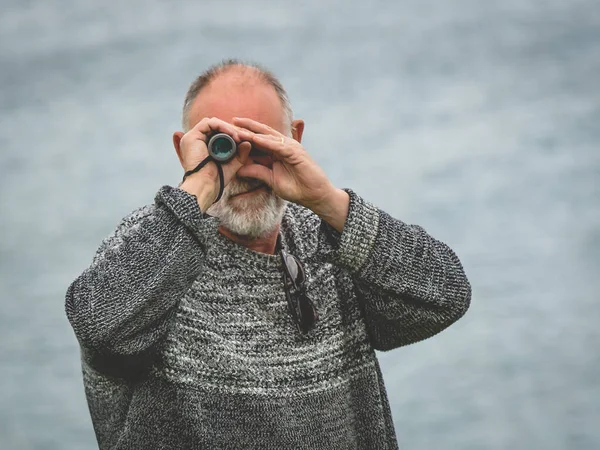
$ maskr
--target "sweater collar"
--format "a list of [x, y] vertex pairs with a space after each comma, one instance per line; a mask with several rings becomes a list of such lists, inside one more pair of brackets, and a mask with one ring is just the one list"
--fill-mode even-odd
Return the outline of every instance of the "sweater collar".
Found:
[[282, 269], [282, 264], [280, 252], [281, 249], [287, 250], [288, 248], [285, 237], [280, 230], [277, 241], [276, 251], [273, 255], [255, 251], [233, 241], [219, 232], [216, 233], [216, 237], [213, 242], [212, 249], [214, 256], [228, 263], [235, 265], [250, 266], [259, 269], [275, 268]]

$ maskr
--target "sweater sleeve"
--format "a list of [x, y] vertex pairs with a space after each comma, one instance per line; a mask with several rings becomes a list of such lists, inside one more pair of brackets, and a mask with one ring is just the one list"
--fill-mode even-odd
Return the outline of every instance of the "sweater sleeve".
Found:
[[368, 333], [375, 349], [385, 351], [426, 339], [440, 332], [462, 317], [469, 307], [471, 298], [471, 288], [458, 257], [447, 245], [433, 238], [421, 227], [407, 224], [388, 215], [360, 197], [351, 190], [346, 189], [350, 197], [349, 213], [341, 234], [326, 223], [321, 221], [319, 243], [320, 251], [325, 259], [346, 269], [352, 276], [365, 317]]
[[166, 334], [169, 322], [180, 300], [198, 275], [203, 261], [207, 241], [212, 233], [217, 233], [218, 221], [202, 213], [194, 196], [180, 189], [164, 186], [157, 193], [154, 204], [141, 208], [124, 218], [114, 232], [102, 242], [90, 265], [69, 287], [66, 294], [66, 313], [81, 347], [84, 359], [97, 370], [112, 376], [127, 377], [142, 373], [153, 361]]

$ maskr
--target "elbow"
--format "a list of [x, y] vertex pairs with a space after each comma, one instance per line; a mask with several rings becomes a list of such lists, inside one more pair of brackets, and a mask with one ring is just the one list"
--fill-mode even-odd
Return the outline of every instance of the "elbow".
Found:
[[89, 297], [81, 294], [77, 289], [77, 280], [67, 290], [65, 306], [67, 316], [80, 346], [83, 359], [93, 368], [104, 375], [126, 379], [137, 379], [145, 374], [156, 358], [156, 349], [154, 344], [157, 339], [142, 339], [138, 336], [131, 336], [126, 333], [122, 329], [126, 324], [103, 320], [94, 313], [93, 302], [89, 301]]
[[445, 251], [439, 254], [439, 260], [444, 263], [440, 266], [444, 268], [438, 272], [445, 274], [440, 280], [440, 291], [433, 295], [432, 298], [439, 308], [439, 315], [444, 316], [447, 326], [455, 322], [463, 316], [470, 307], [472, 291], [471, 285], [468, 279], [463, 266], [460, 260], [454, 251], [444, 244], [442, 244]]
[[464, 279], [461, 283], [461, 288], [456, 291], [448, 300], [447, 315], [451, 324], [455, 322], [465, 315], [469, 308], [471, 303], [472, 291], [471, 286], [465, 276]]
[[472, 288], [461, 262], [456, 254], [452, 250], [448, 249], [450, 253], [450, 257], [448, 263], [442, 304], [446, 311], [446, 315], [452, 324], [465, 315], [470, 306], [472, 294]]
[[432, 308], [431, 313], [431, 321], [429, 329], [431, 330], [430, 336], [437, 334], [451, 326], [465, 315], [469, 308], [471, 303], [472, 290], [471, 286], [463, 272], [456, 282], [450, 284], [441, 306], [436, 308]]
[[471, 303], [472, 290], [469, 282], [463, 272], [461, 275], [449, 281], [443, 300], [435, 315], [439, 330], [438, 332], [447, 328], [456, 322], [465, 315], [469, 308]]
[[462, 317], [469, 308], [471, 295], [470, 290], [461, 297], [450, 300], [443, 306], [422, 306], [416, 307], [414, 300], [405, 299], [403, 303], [406, 305], [402, 314], [393, 318], [382, 315], [368, 314], [367, 329], [372, 345], [375, 350], [386, 352], [404, 346], [419, 342], [435, 336], [448, 328]]
[[98, 327], [93, 323], [95, 322], [92, 304], [87, 293], [82, 291], [79, 277], [67, 289], [65, 300], [65, 310], [67, 318], [82, 349], [89, 351], [103, 347], [107, 336], [101, 337], [98, 332]]
[[444, 306], [435, 306], [415, 308], [410, 308], [403, 317], [392, 320], [380, 320], [374, 336], [375, 349], [383, 352], [425, 340], [434, 336], [447, 329], [465, 315], [470, 306], [471, 298], [471, 288], [467, 281], [462, 292], [455, 294], [451, 297], [447, 297]]
[[459, 274], [446, 292], [449, 292], [449, 303], [453, 319], [452, 323], [456, 321], [465, 315], [471, 304], [472, 292], [472, 287], [461, 265]]
[[102, 301], [101, 289], [97, 289], [89, 280], [84, 273], [68, 287], [65, 299], [65, 310], [67, 318], [82, 349], [93, 352], [102, 351], [110, 351], [114, 348], [122, 318], [117, 315], [113, 315], [101, 307]]

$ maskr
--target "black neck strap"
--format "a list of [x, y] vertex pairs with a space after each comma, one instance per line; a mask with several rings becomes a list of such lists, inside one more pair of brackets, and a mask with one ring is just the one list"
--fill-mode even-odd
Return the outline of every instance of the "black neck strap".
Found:
[[219, 175], [220, 187], [219, 193], [214, 203], [218, 202], [223, 194], [224, 188], [224, 176], [222, 166], [220, 162], [216, 160], [210, 155], [202, 161], [193, 169], [188, 171], [184, 174], [182, 182], [185, 181], [186, 177], [190, 175], [199, 171], [200, 170], [211, 161], [215, 163], [217, 167]]

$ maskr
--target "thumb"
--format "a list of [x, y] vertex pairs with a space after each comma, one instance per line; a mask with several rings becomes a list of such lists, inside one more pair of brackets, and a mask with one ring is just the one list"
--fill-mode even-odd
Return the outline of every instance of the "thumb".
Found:
[[273, 174], [272, 170], [265, 166], [258, 164], [252, 164], [250, 165], [245, 165], [238, 170], [237, 174], [239, 177], [252, 178], [260, 180], [271, 188], [273, 187]]

